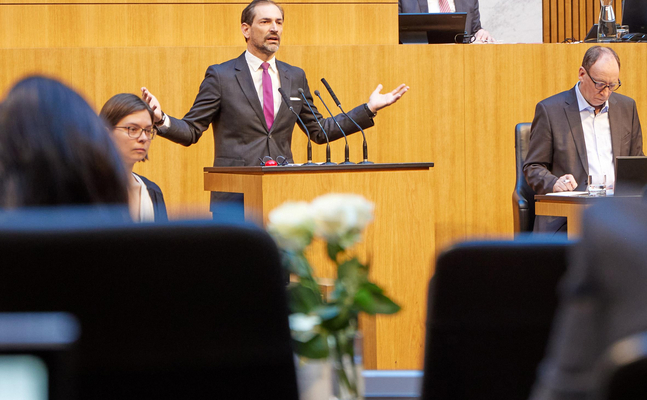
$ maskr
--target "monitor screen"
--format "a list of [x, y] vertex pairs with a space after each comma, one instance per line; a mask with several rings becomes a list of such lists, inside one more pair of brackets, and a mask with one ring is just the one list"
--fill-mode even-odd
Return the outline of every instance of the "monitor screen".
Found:
[[443, 43], [463, 43], [467, 13], [463, 12], [458, 12], [454, 13], [403, 13], [399, 14], [399, 38], [400, 44], [420, 44]]
[[629, 33], [647, 33], [647, 2], [643, 0], [623, 0], [623, 14], [622, 25], [629, 25]]

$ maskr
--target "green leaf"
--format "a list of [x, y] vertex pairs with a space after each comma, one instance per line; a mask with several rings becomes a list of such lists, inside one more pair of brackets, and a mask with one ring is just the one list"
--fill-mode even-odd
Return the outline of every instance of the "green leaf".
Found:
[[381, 293], [374, 293], [374, 287], [367, 286], [369, 287], [362, 287], [357, 293], [354, 298], [355, 304], [360, 310], [372, 315], [379, 314], [393, 314], [399, 311], [400, 307], [388, 297]]
[[321, 306], [312, 311], [313, 313], [319, 316], [323, 322], [338, 317], [341, 312], [340, 308], [335, 305], [327, 305], [325, 306]]
[[357, 318], [356, 314], [351, 312], [347, 307], [338, 307], [339, 313], [336, 317], [326, 320], [322, 320], [320, 326], [325, 329], [331, 332], [337, 331], [348, 327], [350, 322], [351, 318]]
[[344, 250], [339, 244], [335, 243], [328, 242], [327, 245], [327, 249], [328, 255], [331, 260], [335, 262], [337, 262], [337, 260], [338, 254]]
[[338, 280], [350, 280], [353, 282], [358, 282], [360, 278], [364, 275], [362, 265], [356, 257], [355, 257], [338, 266]]
[[329, 350], [326, 335], [320, 334], [316, 334], [312, 339], [307, 342], [300, 342], [296, 340], [292, 341], [294, 348], [295, 352], [301, 356], [306, 357], [312, 359], [317, 359], [324, 358], [328, 357]]
[[312, 277], [312, 269], [308, 261], [303, 253], [284, 252], [284, 265], [290, 273], [294, 274], [301, 278], [302, 277]]
[[321, 295], [310, 287], [304, 285], [300, 283], [296, 283], [289, 286], [287, 290], [288, 300], [289, 307], [292, 313], [301, 313], [308, 314], [313, 310], [322, 304]]

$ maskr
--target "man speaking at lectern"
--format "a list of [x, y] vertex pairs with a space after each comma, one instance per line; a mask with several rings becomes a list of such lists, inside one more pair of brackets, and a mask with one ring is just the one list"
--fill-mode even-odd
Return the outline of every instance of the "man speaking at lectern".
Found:
[[[279, 48], [283, 29], [284, 15], [282, 8], [271, 0], [254, 0], [243, 10], [241, 18], [241, 30], [247, 44], [247, 50], [237, 58], [226, 62], [208, 67], [205, 77], [192, 107], [182, 120], [164, 114], [159, 102], [146, 88], [142, 88], [143, 97], [153, 108], [160, 136], [187, 146], [197, 142], [210, 123], [213, 127], [215, 147], [214, 166], [242, 166], [259, 165], [259, 158], [284, 156], [288, 162], [293, 162], [291, 147], [292, 134], [297, 118], [282, 101], [278, 88], [282, 88], [290, 98], [293, 108], [307, 126], [313, 141], [319, 144], [326, 143], [326, 139], [310, 110], [301, 97], [298, 88], [302, 88], [307, 99], [312, 104], [312, 98], [303, 69], [276, 60], [275, 55]], [[381, 94], [382, 84], [370, 95], [368, 102], [351, 110], [348, 114], [364, 129], [374, 125], [373, 118], [379, 110], [396, 102], [409, 88], [403, 84], [390, 93]], [[331, 141], [341, 138], [342, 134], [330, 117], [321, 121]], [[346, 134], [358, 131], [354, 123], [342, 114], [335, 117]], [[212, 194], [212, 206], [214, 200], [241, 200], [232, 197]], [[318, 118], [322, 117], [313, 106]]]

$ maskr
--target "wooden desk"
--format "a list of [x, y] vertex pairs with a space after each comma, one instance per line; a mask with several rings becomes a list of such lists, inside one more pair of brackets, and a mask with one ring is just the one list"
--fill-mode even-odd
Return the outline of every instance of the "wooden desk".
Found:
[[[432, 265], [435, 255], [434, 193], [432, 193], [432, 163], [404, 163], [398, 164], [346, 165], [305, 167], [204, 167], [204, 190], [244, 193], [245, 219], [264, 224], [270, 211], [286, 201], [312, 201], [315, 197], [328, 193], [351, 193], [360, 194], [375, 204], [374, 221], [368, 226], [361, 244], [356, 247], [356, 256], [371, 263], [371, 278], [383, 288], [402, 308], [401, 312], [393, 316], [370, 317], [361, 319], [364, 341], [364, 361], [366, 369], [422, 369], [426, 310], [425, 293], [432, 274]], [[323, 243], [314, 243], [309, 250], [308, 257], [318, 277], [336, 278], [334, 264], [327, 259]]]
[[605, 201], [612, 201], [622, 199], [638, 199], [642, 196], [624, 196], [620, 197], [610, 196], [600, 197], [578, 196], [571, 197], [542, 195], [535, 195], [535, 215], [567, 217], [567, 235], [569, 239], [574, 239], [579, 238], [581, 234], [582, 214], [584, 210], [593, 204]]

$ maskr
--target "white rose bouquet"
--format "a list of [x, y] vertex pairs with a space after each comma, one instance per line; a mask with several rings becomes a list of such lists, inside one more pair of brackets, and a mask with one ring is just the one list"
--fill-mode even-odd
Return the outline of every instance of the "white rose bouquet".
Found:
[[[361, 240], [361, 235], [366, 226], [372, 221], [374, 205], [361, 196], [350, 194], [327, 194], [314, 199], [311, 203], [299, 202], [287, 202], [275, 209], [269, 214], [268, 231], [275, 239], [282, 252], [285, 268], [299, 280], [288, 285], [288, 299], [291, 312], [290, 323], [295, 352], [303, 357], [314, 359], [332, 356], [339, 381], [352, 394], [357, 392], [355, 369], [340, 367], [346, 364], [354, 364], [353, 338], [357, 330], [358, 315], [361, 311], [370, 314], [394, 314], [401, 308], [385, 295], [382, 289], [368, 280], [369, 267], [350, 254], [349, 249]], [[337, 275], [332, 293], [325, 301], [304, 251], [315, 237], [319, 237], [326, 241], [328, 257], [337, 265]]]

